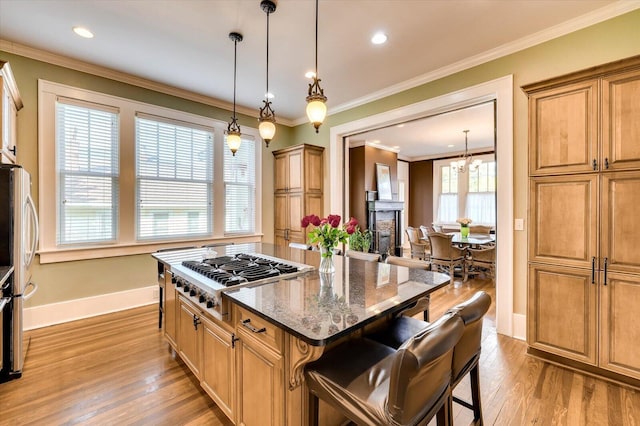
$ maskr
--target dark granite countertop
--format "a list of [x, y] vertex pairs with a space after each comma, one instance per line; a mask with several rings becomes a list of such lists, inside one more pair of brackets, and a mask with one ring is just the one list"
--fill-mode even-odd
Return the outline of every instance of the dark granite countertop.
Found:
[[[417, 300], [448, 284], [450, 278], [445, 274], [338, 256], [334, 256], [335, 274], [323, 274], [313, 271], [300, 276], [280, 280], [254, 287], [246, 287], [224, 292], [232, 301], [308, 343], [315, 346], [325, 345], [353, 332], [382, 317], [400, 311]], [[320, 253], [266, 244], [256, 244], [255, 251], [318, 267], [320, 260]]]

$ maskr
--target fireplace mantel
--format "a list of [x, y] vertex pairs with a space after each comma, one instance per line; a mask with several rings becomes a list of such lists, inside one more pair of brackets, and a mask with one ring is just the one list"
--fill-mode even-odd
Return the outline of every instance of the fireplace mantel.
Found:
[[376, 201], [369, 201], [367, 207], [368, 211], [402, 211], [404, 208], [404, 202], [400, 201], [374, 200]]

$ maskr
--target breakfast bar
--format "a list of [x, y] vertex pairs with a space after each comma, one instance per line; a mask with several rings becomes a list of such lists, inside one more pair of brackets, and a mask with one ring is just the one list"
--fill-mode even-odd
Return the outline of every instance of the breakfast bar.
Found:
[[[316, 271], [321, 258], [318, 252], [268, 244], [250, 243], [215, 248], [217, 260], [207, 260], [213, 254], [203, 249], [162, 252], [153, 255], [162, 264], [166, 299], [163, 306], [165, 337], [199, 380], [202, 386], [234, 424], [303, 425], [307, 418], [307, 394], [303, 379], [304, 366], [309, 362], [318, 359], [335, 344], [381, 326], [383, 322], [420, 302], [428, 301], [429, 294], [449, 283], [449, 277], [439, 273], [339, 256], [334, 256], [335, 273], [325, 275]], [[250, 259], [251, 264], [276, 263], [275, 267], [287, 272], [279, 276], [245, 282], [218, 289], [214, 282], [182, 267], [184, 262], [197, 270], [202, 263], [203, 272], [212, 276], [217, 274], [206, 267], [224, 269], [224, 262], [234, 263], [237, 258]], [[339, 424], [342, 418], [326, 406], [320, 405], [322, 424]], [[287, 268], [292, 265], [298, 268], [296, 273]]]

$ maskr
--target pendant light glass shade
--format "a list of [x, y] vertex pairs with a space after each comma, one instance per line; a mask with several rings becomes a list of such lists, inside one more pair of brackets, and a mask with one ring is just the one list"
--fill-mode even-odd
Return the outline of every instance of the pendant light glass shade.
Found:
[[318, 77], [318, 0], [316, 0], [315, 21], [316, 26], [315, 39], [315, 74], [313, 77], [313, 82], [309, 84], [308, 95], [306, 98], [307, 104], [306, 112], [309, 120], [314, 127], [317, 133], [326, 116], [327, 110], [326, 104], [327, 98], [319, 84], [321, 80]]
[[236, 111], [236, 79], [237, 57], [237, 43], [243, 40], [243, 36], [235, 32], [229, 33], [229, 37], [234, 43], [234, 76], [233, 91], [234, 95], [233, 100], [233, 115], [228, 125], [226, 133], [226, 142], [234, 157], [241, 144], [241, 129], [237, 122]]
[[274, 136], [276, 131], [275, 121], [275, 113], [271, 106], [271, 102], [269, 99], [269, 31], [269, 17], [276, 9], [276, 5], [274, 1], [270, 0], [262, 0], [260, 4], [261, 9], [267, 14], [267, 36], [266, 59], [266, 88], [264, 106], [259, 111], [259, 132], [267, 147]]

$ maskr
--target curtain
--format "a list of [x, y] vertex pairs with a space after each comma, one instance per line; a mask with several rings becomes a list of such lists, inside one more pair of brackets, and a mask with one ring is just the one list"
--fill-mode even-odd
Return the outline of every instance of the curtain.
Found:
[[437, 222], [440, 223], [455, 223], [458, 216], [458, 193], [446, 193], [444, 194], [440, 194], [438, 199]]
[[495, 192], [475, 192], [467, 194], [465, 218], [466, 217], [473, 219], [473, 224], [478, 224], [495, 226], [496, 222], [496, 196]]

